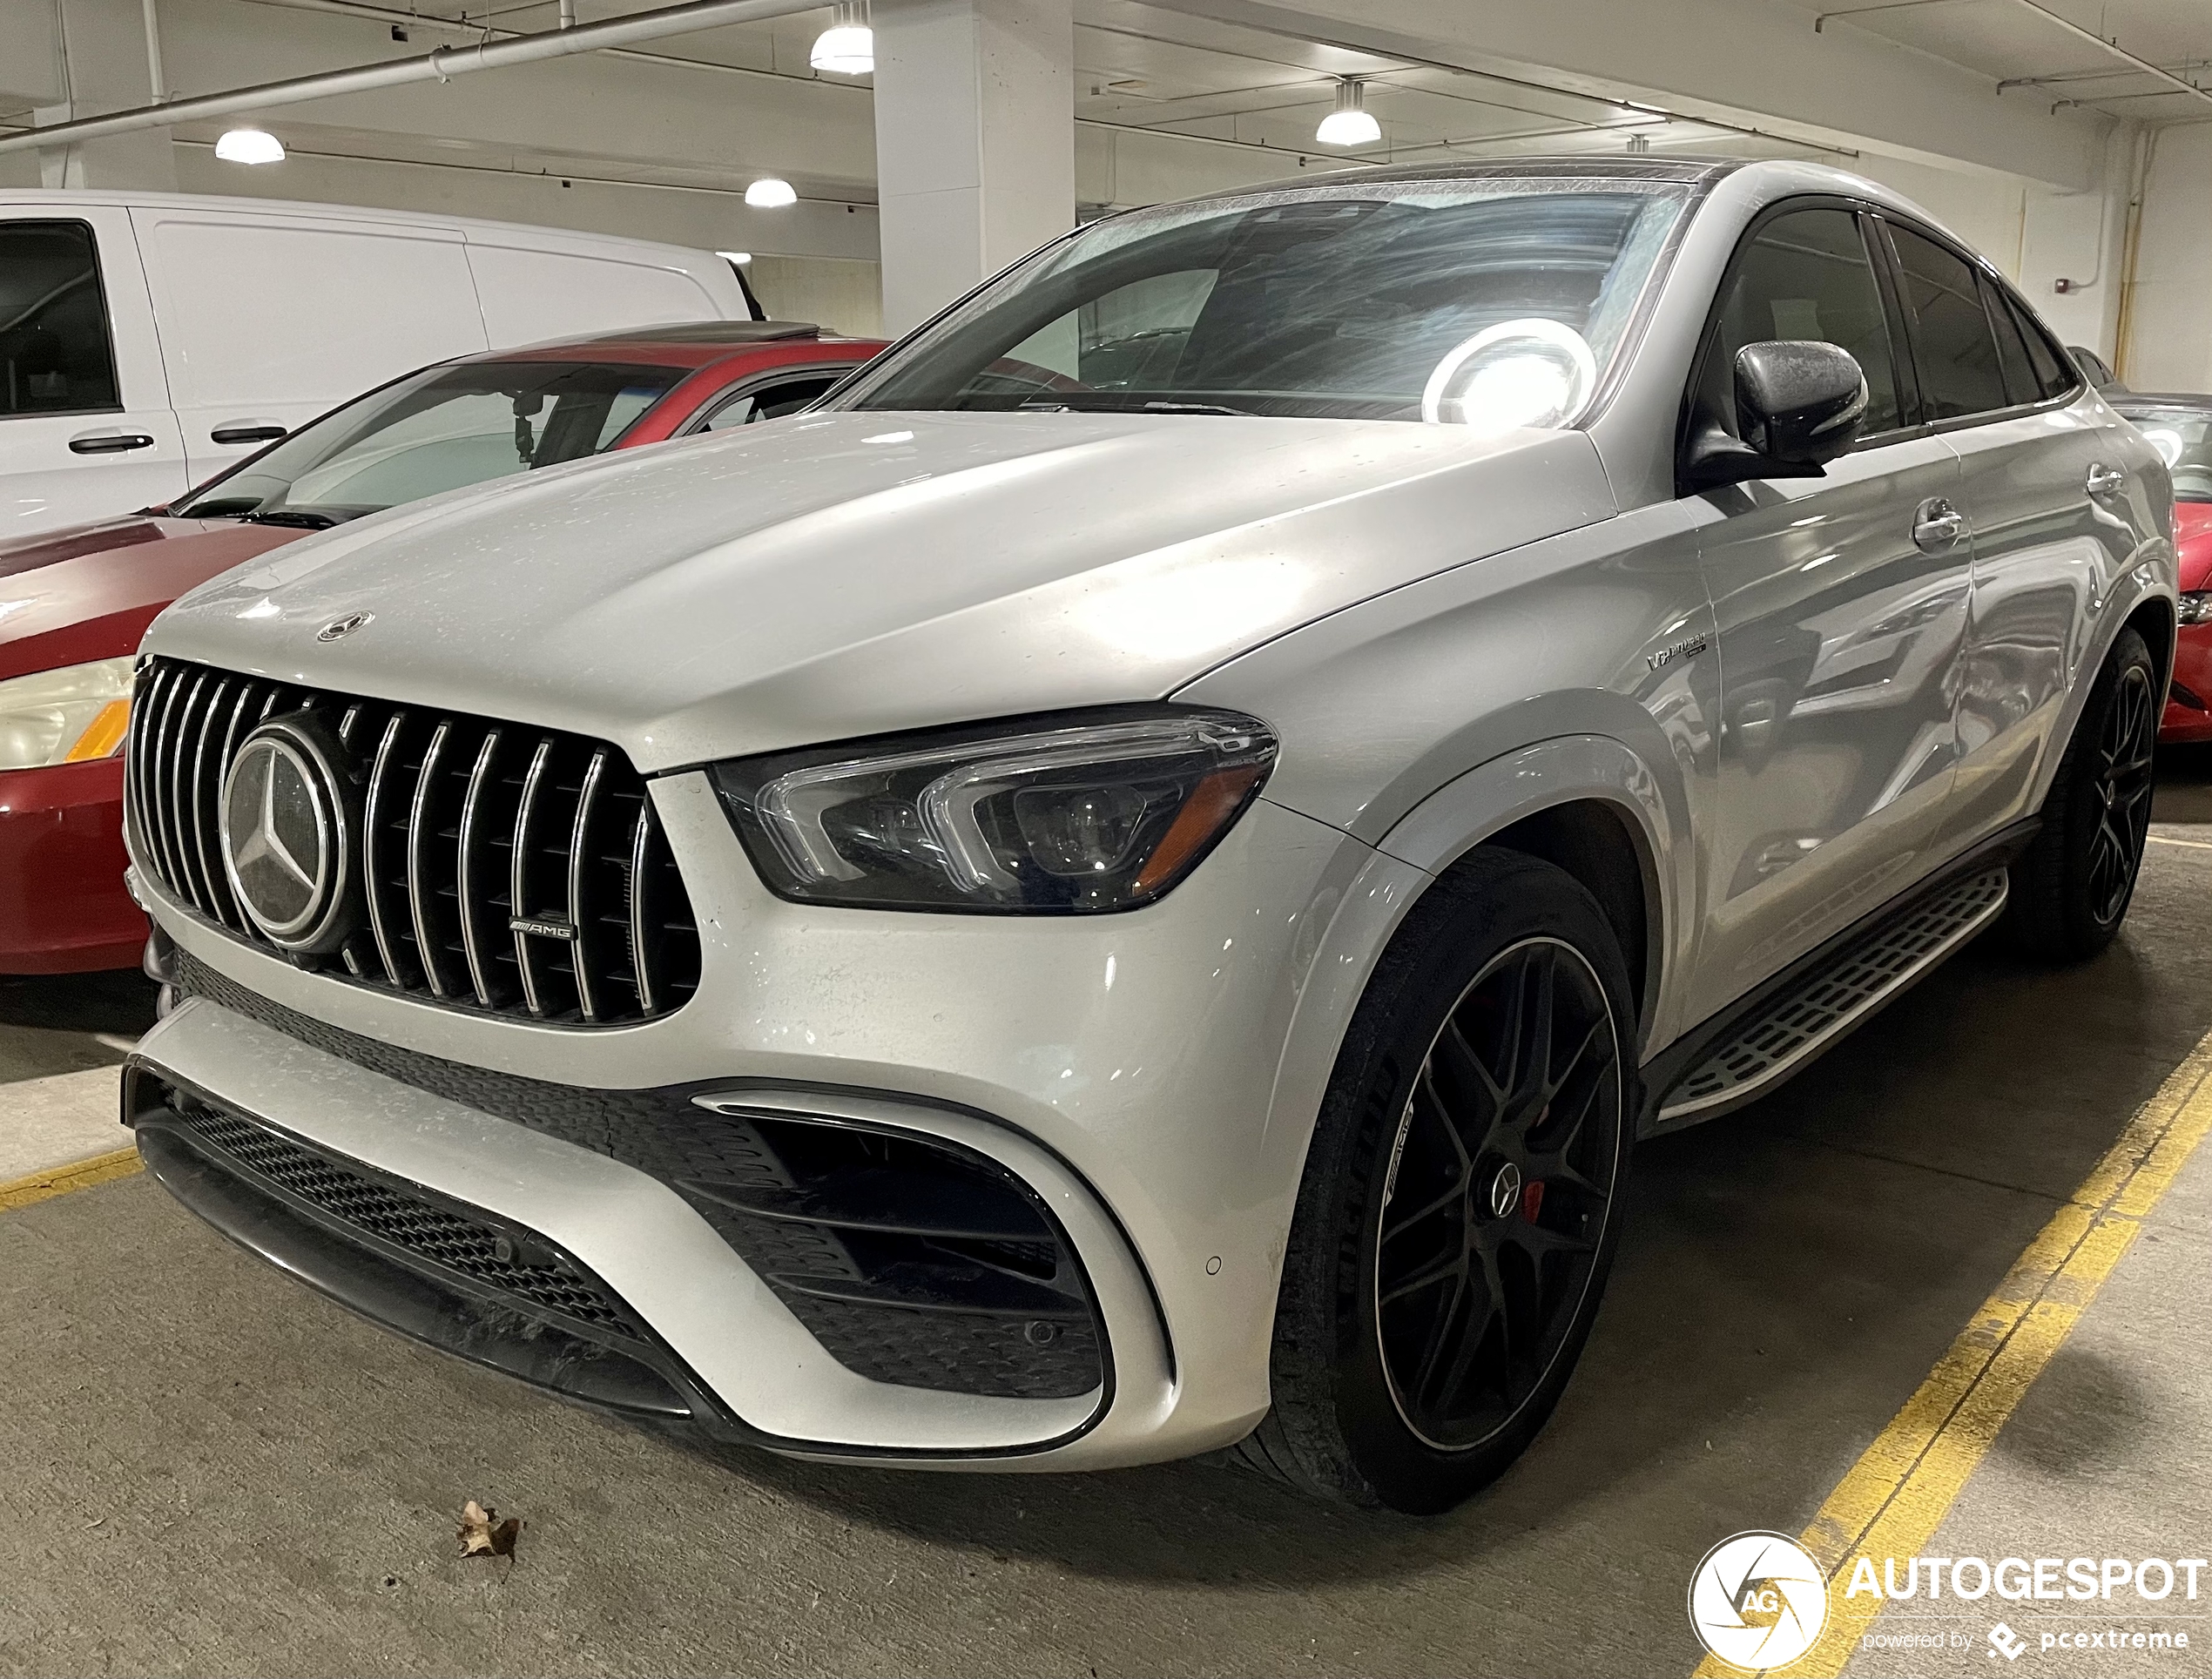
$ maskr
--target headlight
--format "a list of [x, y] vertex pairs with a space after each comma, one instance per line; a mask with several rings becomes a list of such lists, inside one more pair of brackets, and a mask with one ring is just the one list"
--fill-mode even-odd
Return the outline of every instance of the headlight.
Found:
[[769, 887], [787, 899], [847, 906], [999, 913], [1089, 913], [1129, 909], [1157, 900], [1191, 871], [1249, 805], [1271, 767], [1278, 745], [1263, 724], [1234, 713], [1160, 708], [1079, 716], [1020, 729], [984, 727], [782, 754], [716, 765], [713, 775], [749, 854]]
[[2181, 625], [2188, 626], [2212, 622], [2212, 590], [2185, 592], [2179, 597], [2178, 621]]
[[96, 661], [0, 681], [0, 771], [35, 767], [110, 757], [121, 749], [127, 730], [135, 659], [128, 657]]

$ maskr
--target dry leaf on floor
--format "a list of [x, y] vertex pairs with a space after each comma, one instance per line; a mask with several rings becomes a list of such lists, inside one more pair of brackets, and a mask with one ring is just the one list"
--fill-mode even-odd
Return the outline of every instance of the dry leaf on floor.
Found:
[[462, 1558], [479, 1555], [513, 1557], [516, 1540], [523, 1526], [521, 1519], [510, 1517], [503, 1521], [497, 1521], [496, 1508], [486, 1508], [471, 1498], [465, 1506], [458, 1534]]

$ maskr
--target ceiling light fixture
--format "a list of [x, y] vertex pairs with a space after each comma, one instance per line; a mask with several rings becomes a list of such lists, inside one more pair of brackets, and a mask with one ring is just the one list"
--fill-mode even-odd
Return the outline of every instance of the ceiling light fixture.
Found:
[[839, 0], [834, 6], [832, 24], [817, 37], [810, 51], [810, 65], [818, 71], [852, 76], [872, 73], [874, 68], [873, 37], [865, 0]]
[[218, 159], [247, 165], [261, 165], [283, 161], [287, 155], [284, 146], [273, 135], [256, 129], [233, 129], [222, 134], [214, 146]]
[[1321, 122], [1316, 132], [1316, 141], [1328, 145], [1353, 146], [1372, 144], [1381, 139], [1381, 130], [1375, 118], [1365, 109], [1363, 82], [1348, 77], [1338, 80], [1335, 108]]
[[772, 177], [753, 180], [745, 190], [744, 201], [750, 206], [759, 208], [773, 208], [788, 206], [795, 203], [798, 196], [792, 185], [786, 180]]

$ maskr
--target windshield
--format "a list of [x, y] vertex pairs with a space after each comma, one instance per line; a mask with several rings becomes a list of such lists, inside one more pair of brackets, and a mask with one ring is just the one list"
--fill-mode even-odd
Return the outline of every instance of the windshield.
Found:
[[2159, 452], [2171, 473], [2175, 501], [2187, 502], [2212, 502], [2212, 410], [2168, 407], [2141, 407], [2128, 404], [2119, 409]]
[[518, 360], [435, 367], [411, 375], [324, 416], [237, 471], [203, 487], [180, 510], [185, 517], [242, 517], [257, 522], [321, 528], [455, 489], [583, 457], [608, 448], [689, 369]]
[[869, 410], [1103, 409], [1443, 421], [1482, 427], [1569, 424], [1588, 409], [1624, 342], [1690, 198], [1687, 185], [1597, 178], [1372, 183], [1263, 194], [1117, 215], [1037, 254], [887, 358], [826, 406]]

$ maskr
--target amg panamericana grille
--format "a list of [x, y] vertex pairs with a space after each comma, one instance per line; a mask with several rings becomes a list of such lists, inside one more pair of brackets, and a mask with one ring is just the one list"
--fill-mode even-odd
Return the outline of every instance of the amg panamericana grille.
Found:
[[128, 755], [126, 800], [135, 855], [172, 895], [233, 936], [273, 949], [240, 905], [223, 866], [219, 816], [224, 778], [240, 742], [264, 720], [291, 711], [319, 711], [336, 732], [361, 782], [360, 833], [349, 837], [360, 924], [332, 954], [291, 957], [300, 965], [455, 1006], [578, 1024], [617, 1023], [665, 1015], [685, 1001], [698, 985], [700, 946], [690, 901], [641, 776], [615, 746], [559, 732], [296, 686], [170, 659], [152, 659], [139, 673]]

